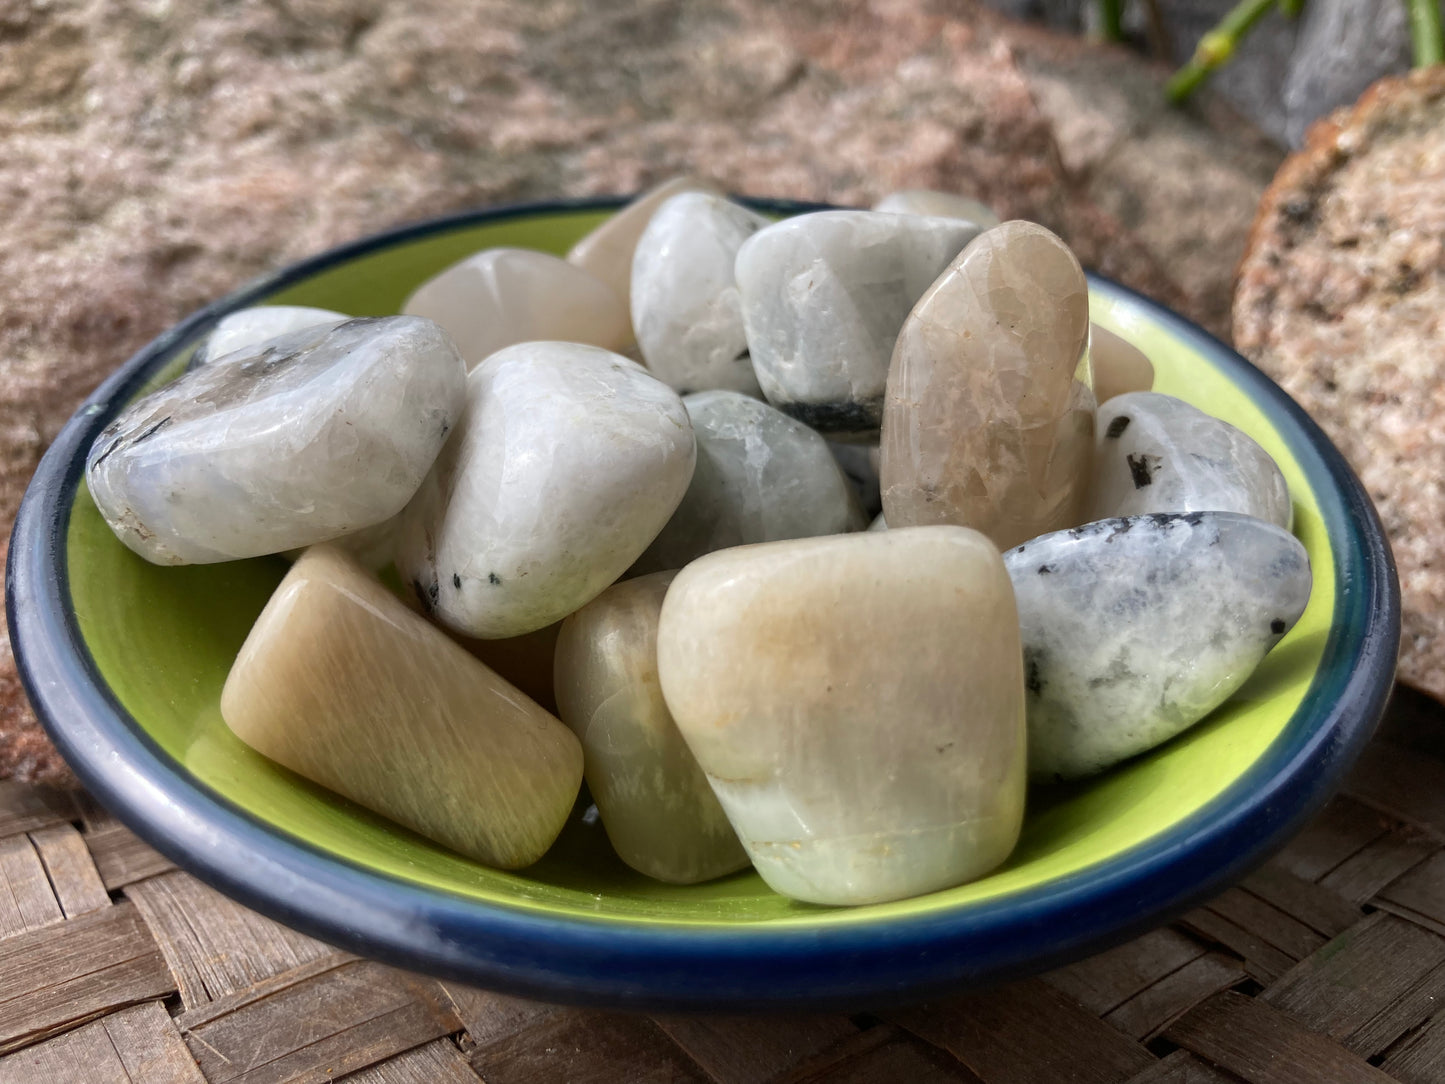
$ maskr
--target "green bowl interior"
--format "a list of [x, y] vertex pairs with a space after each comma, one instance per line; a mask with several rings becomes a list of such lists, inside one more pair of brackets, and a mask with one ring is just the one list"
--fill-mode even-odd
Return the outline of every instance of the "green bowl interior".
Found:
[[[972, 884], [906, 901], [851, 909], [826, 909], [774, 895], [752, 872], [689, 888], [664, 885], [633, 872], [614, 857], [599, 825], [585, 823], [579, 807], [558, 843], [542, 861], [519, 873], [492, 870], [459, 856], [295, 775], [245, 747], [224, 725], [217, 706], [223, 682], [241, 643], [287, 566], [278, 558], [166, 569], [145, 563], [112, 536], [83, 486], [78, 493], [68, 531], [69, 584], [80, 629], [100, 674], [140, 728], [191, 777], [274, 829], [343, 860], [383, 875], [491, 904], [593, 920], [697, 925], [858, 923], [963, 907], [1059, 879], [1120, 855], [1190, 817], [1240, 777], [1283, 732], [1316, 675], [1334, 607], [1335, 568], [1314, 492], [1268, 414], [1207, 354], [1172, 334], [1147, 308], [1125, 293], [1101, 285], [1092, 295], [1094, 320], [1141, 346], [1157, 366], [1156, 390], [1179, 396], [1247, 431], [1279, 461], [1294, 495], [1295, 530], [1313, 561], [1314, 591], [1305, 616], [1231, 701], [1183, 736], [1088, 783], [1034, 790], [1021, 843], [1005, 867]], [[343, 261], [269, 294], [266, 302], [321, 306], [359, 315], [393, 314], [418, 282], [470, 252], [493, 246], [519, 246], [560, 253], [606, 215], [592, 211], [555, 211], [431, 233]], [[178, 373], [194, 343], [180, 343], [157, 384]]]

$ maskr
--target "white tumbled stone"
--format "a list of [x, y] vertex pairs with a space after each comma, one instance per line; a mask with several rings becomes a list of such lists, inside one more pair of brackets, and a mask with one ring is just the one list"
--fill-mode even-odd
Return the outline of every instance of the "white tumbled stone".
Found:
[[737, 253], [736, 274], [748, 344], [759, 385], [771, 404], [822, 432], [854, 439], [875, 439], [880, 425], [889, 364], [902, 325], [917, 301], [981, 229], [961, 220], [859, 211], [827, 211], [801, 215], [773, 224], [750, 238]]
[[632, 267], [631, 290], [632, 323], [643, 358], [653, 374], [684, 394], [718, 388], [760, 395], [748, 350], [734, 275], [735, 257], [745, 240], [767, 224], [767, 219], [732, 201], [706, 192], [686, 192], [667, 199], [653, 214], [637, 244]]
[[1013, 594], [998, 552], [982, 535], [963, 527], [931, 527], [785, 541], [725, 550], [702, 557], [677, 575], [664, 601], [658, 632], [658, 671], [666, 703], [764, 881], [781, 894], [820, 904], [862, 904], [902, 898], [955, 885], [982, 875], [1006, 859], [1017, 839], [1023, 811], [1026, 769], [1021, 656]]
[[267, 305], [247, 308], [230, 313], [221, 319], [194, 354], [190, 364], [194, 367], [202, 365], [231, 353], [261, 345], [274, 338], [296, 331], [317, 327], [333, 327], [349, 319], [347, 315], [332, 310], [302, 306]]
[[482, 638], [511, 638], [540, 628], [573, 613], [617, 579], [641, 554], [674, 512], [692, 477], [695, 453], [693, 430], [678, 394], [628, 359], [593, 346], [540, 341], [504, 348], [468, 375], [465, 417], [405, 514], [396, 565], [425, 608], [454, 630]]
[[403, 312], [435, 319], [452, 337], [470, 369], [496, 351], [517, 343], [540, 340], [578, 342], [616, 351], [627, 349], [632, 339], [626, 304], [610, 286], [559, 257], [536, 251], [504, 247], [480, 251], [437, 274], [418, 287], [403, 305]]
[[1092, 774], [1162, 743], [1195, 724], [1237, 690], [1304, 611], [1311, 589], [1310, 563], [1303, 545], [1285, 530], [1255, 518], [1227, 512], [1199, 512], [1182, 515], [1149, 515], [1105, 520], [1035, 538], [1003, 555], [1017, 598], [1022, 633], [1028, 709], [1030, 775], [1040, 781], [1066, 780]]
[[687, 492], [670, 520], [639, 561], [633, 571], [677, 570], [704, 553], [745, 544], [862, 530], [864, 520], [850, 484], [822, 438], [806, 426], [758, 400], [737, 392], [714, 390], [683, 397], [697, 439], [697, 465]]
[[1287, 484], [1277, 464], [1259, 444], [1235, 427], [1179, 399], [1153, 392], [1137, 392], [1116, 396], [1097, 410], [1096, 445], [1087, 514], [1088, 520], [1153, 513], [1178, 513], [1198, 511], [1229, 511], [1254, 516], [1288, 529], [1292, 520], [1292, 506]]
[[988, 229], [1000, 224], [1002, 220], [992, 209], [980, 201], [959, 195], [932, 190], [916, 189], [895, 191], [882, 198], [872, 209], [879, 212], [959, 218], [973, 223], [982, 229]]
[[460, 415], [465, 399], [465, 367], [444, 332], [431, 321], [412, 317], [361, 319], [294, 332], [194, 369], [128, 408], [99, 435], [90, 452], [86, 475], [88, 487], [106, 521], [127, 546], [158, 564], [210, 563], [280, 552], [337, 538], [383, 522], [401, 510], [417, 490]]
[[621, 859], [637, 871], [666, 882], [691, 885], [747, 867], [748, 859], [699, 765], [681, 736], [661, 694], [657, 672], [657, 627], [661, 606], [674, 573], [669, 570], [614, 585], [563, 622], [556, 646], [554, 680], [559, 716], [580, 739], [585, 757], [585, 777], [610, 841]]
[[567, 261], [591, 274], [614, 289], [630, 312], [632, 262], [638, 241], [656, 210], [671, 197], [686, 192], [704, 192], [720, 195], [713, 185], [697, 177], [681, 176], [670, 179], [641, 194], [577, 242], [568, 253]]

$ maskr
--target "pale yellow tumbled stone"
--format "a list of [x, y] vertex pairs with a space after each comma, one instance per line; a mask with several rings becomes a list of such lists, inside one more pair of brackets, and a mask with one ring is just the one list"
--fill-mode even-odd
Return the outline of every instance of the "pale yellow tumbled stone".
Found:
[[1087, 283], [1077, 259], [1060, 239], [1038, 224], [1013, 220], [988, 231], [971, 243], [918, 302], [900, 331], [888, 377], [881, 445], [880, 473], [884, 514], [890, 527], [951, 523], [980, 529], [1001, 549], [1077, 523], [1090, 469], [1095, 402], [1082, 361], [1089, 330]]
[[677, 194], [694, 191], [722, 195], [715, 186], [696, 176], [679, 176], [662, 183], [643, 193], [577, 242], [566, 256], [568, 262], [588, 272], [614, 289], [626, 305], [630, 307], [632, 260], [639, 239], [652, 215], [663, 202]]
[[634, 869], [667, 883], [688, 884], [709, 880], [748, 866], [748, 859], [702, 771], [681, 736], [662, 697], [657, 674], [657, 625], [663, 599], [676, 572], [664, 571], [615, 585], [563, 622], [557, 646], [554, 683], [561, 718], [581, 739], [585, 758], [585, 776], [609, 838], [621, 859]]
[[973, 222], [976, 226], [986, 229], [999, 225], [1002, 220], [991, 208], [977, 200], [959, 195], [935, 190], [919, 189], [910, 189], [891, 192], [873, 206], [873, 211], [956, 218]]
[[586, 271], [558, 257], [537, 251], [503, 247], [485, 250], [456, 263], [423, 283], [404, 303], [403, 313], [431, 318], [449, 334], [470, 369], [501, 348], [523, 342], [548, 340], [587, 344], [614, 351], [627, 350], [633, 339], [627, 305], [614, 289]]
[[1119, 395], [1153, 390], [1154, 367], [1142, 351], [1118, 335], [1097, 324], [1091, 324], [1090, 350], [1095, 398], [1100, 405]]
[[220, 711], [229, 727], [246, 744], [288, 768], [471, 858], [499, 868], [521, 868], [539, 859], [560, 832], [580, 789], [583, 757], [577, 738], [561, 723], [411, 610], [341, 550], [321, 545], [304, 553], [280, 584], [246, 639], [223, 688]]
[[658, 670], [665, 701], [761, 875], [779, 893], [821, 904], [859, 904], [898, 899], [958, 884], [986, 873], [1005, 859], [1017, 841], [1024, 806], [1026, 745], [1022, 653], [1013, 591], [998, 550], [979, 532], [957, 527], [925, 527], [774, 542], [718, 551], [696, 560], [676, 576], [663, 604], [658, 633]]

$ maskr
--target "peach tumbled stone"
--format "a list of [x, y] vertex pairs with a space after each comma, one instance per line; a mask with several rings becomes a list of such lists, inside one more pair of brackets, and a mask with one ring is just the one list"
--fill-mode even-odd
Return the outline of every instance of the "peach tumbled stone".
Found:
[[1024, 805], [1026, 748], [1022, 654], [1013, 592], [998, 550], [976, 530], [942, 526], [801, 539], [733, 548], [704, 556], [679, 572], [664, 601], [658, 630], [658, 670], [665, 701], [760, 874], [776, 892], [819, 904], [863, 904], [903, 898], [959, 884], [987, 873], [1007, 857], [1018, 837]]
[[246, 639], [223, 688], [220, 710], [228, 726], [246, 744], [280, 764], [427, 837], [490, 866], [519, 869], [539, 859], [558, 835], [575, 801], [582, 778], [582, 751], [574, 735], [561, 723], [411, 610], [342, 551], [325, 545], [307, 550], [283, 579]]
[[564, 622], [557, 646], [555, 684], [560, 717], [581, 739], [585, 757], [585, 776], [609, 838], [621, 859], [634, 869], [665, 882], [690, 885], [745, 868], [749, 861], [700, 767], [683, 740], [662, 697], [657, 674], [657, 622], [666, 591], [676, 573], [667, 571], [616, 584]]
[[1147, 392], [1152, 390], [1154, 379], [1154, 367], [1146, 355], [1134, 345], [1120, 336], [1097, 324], [1091, 326], [1090, 351], [1095, 397], [1100, 406], [1119, 395], [1135, 392]]
[[1013, 220], [983, 233], [966, 248], [915, 305], [898, 336], [888, 377], [884, 407], [880, 470], [884, 514], [891, 528], [931, 524], [955, 524], [979, 529], [1001, 548], [1077, 523], [1090, 469], [1095, 401], [1089, 385], [1079, 379], [1089, 328], [1087, 284], [1078, 260], [1060, 239], [1037, 224]]

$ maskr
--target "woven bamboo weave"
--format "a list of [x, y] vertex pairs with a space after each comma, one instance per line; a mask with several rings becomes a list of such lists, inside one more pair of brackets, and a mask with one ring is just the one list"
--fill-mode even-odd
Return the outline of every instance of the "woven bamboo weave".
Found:
[[0, 781], [0, 1084], [274, 1084], [344, 1080], [358, 1084], [889, 1084], [1368, 1084], [1445, 1082], [1445, 708], [1401, 690], [1383, 727], [1337, 798], [1281, 853], [1239, 885], [1174, 922], [1098, 956], [1028, 981], [926, 1005], [851, 1016], [651, 1017], [551, 1007], [406, 973], [340, 952], [241, 908], [174, 867], [84, 796]]

